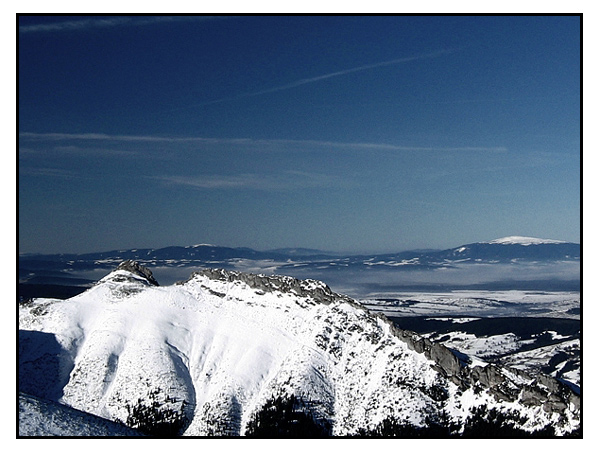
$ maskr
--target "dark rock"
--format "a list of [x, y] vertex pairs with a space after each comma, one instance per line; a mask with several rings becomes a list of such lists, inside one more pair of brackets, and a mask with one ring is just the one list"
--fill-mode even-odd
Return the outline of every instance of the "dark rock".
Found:
[[450, 351], [450, 350], [441, 344], [437, 343], [433, 343], [429, 350], [429, 358], [437, 363], [442, 369], [447, 376], [457, 375], [460, 371], [460, 362], [457, 356]]
[[148, 281], [151, 285], [155, 286], [159, 286], [158, 282], [154, 278], [151, 271], [146, 267], [141, 265], [137, 262], [132, 260], [126, 260], [119, 265], [116, 270], [124, 270], [141, 277]]
[[[254, 274], [218, 269], [205, 268], [193, 273], [187, 281], [189, 281], [197, 276], [204, 276], [212, 280], [231, 282], [239, 281], [258, 291], [269, 293], [276, 291], [284, 293], [293, 293], [299, 296], [313, 299], [314, 302], [329, 304], [337, 300], [352, 301], [352, 299], [334, 292], [325, 284], [319, 281], [310, 279], [302, 280], [287, 276]], [[177, 282], [181, 284], [186, 282]]]

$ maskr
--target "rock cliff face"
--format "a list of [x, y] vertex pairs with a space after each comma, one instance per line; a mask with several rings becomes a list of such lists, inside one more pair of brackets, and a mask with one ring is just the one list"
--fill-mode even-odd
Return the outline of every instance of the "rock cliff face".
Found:
[[276, 401], [297, 401], [294, 411], [306, 413], [323, 434], [348, 436], [379, 432], [392, 426], [404, 433], [443, 428], [445, 434], [463, 434], [480, 414], [502, 414], [507, 425], [525, 432], [550, 429], [556, 435], [565, 435], [579, 428], [580, 400], [568, 387], [545, 375], [530, 376], [515, 370], [482, 364], [475, 365], [442, 345], [423, 338], [413, 332], [397, 329], [386, 317], [374, 315], [348, 297], [334, 293], [322, 282], [279, 276], [256, 275], [208, 268], [194, 273], [188, 280], [169, 287], [158, 287], [150, 272], [134, 262], [126, 262], [88, 291], [67, 301], [37, 299], [19, 307], [21, 336], [19, 373], [21, 390], [49, 389], [42, 396], [153, 433], [196, 435], [250, 435]]
[[456, 354], [441, 344], [432, 342], [409, 331], [396, 329], [395, 333], [408, 344], [411, 349], [424, 354], [428, 358], [435, 362], [434, 366], [450, 380], [464, 390], [471, 388], [487, 391], [500, 401], [519, 402], [527, 406], [542, 406], [547, 412], [564, 413], [568, 406], [580, 411], [580, 396], [573, 392], [568, 386], [553, 378], [542, 373], [530, 374], [518, 369], [507, 367], [501, 368], [493, 364], [469, 366], [461, 362]]

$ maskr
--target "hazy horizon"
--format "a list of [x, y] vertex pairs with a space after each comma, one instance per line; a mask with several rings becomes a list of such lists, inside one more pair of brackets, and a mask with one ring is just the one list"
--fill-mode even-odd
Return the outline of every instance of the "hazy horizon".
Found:
[[[192, 247], [200, 245], [222, 248], [245, 248], [254, 250], [260, 252], [272, 252], [280, 250], [287, 250], [302, 249], [342, 256], [346, 255], [379, 254], [410, 252], [412, 251], [443, 250], [459, 247], [469, 243], [454, 244], [441, 247], [418, 247], [398, 249], [366, 250], [333, 250], [317, 249], [305, 247], [279, 247], [263, 249], [255, 249], [251, 247], [241, 246], [232, 246], [221, 244], [197, 243], [199, 244], [170, 244], [158, 247], [122, 247], [109, 249], [95, 250], [87, 250], [80, 252], [51, 252], [47, 253], [33, 252], [19, 252], [19, 256], [34, 255], [74, 254], [81, 255], [79, 254], [97, 253], [115, 251], [122, 251], [144, 249], [157, 250], [162, 248], [175, 247]], [[579, 244], [579, 241], [563, 241]], [[501, 238], [490, 238], [490, 241]], [[541, 239], [557, 239], [555, 238], [538, 238]], [[487, 241], [477, 241], [480, 242], [489, 242]]]

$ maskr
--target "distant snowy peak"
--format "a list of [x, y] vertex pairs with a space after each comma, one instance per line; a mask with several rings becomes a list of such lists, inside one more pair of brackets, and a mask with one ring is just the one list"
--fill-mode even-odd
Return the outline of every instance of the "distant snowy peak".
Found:
[[552, 244], [563, 244], [567, 241], [554, 240], [550, 239], [544, 239], [531, 237], [517, 236], [509, 236], [482, 243], [494, 244], [515, 245], [523, 245], [527, 246], [529, 245]]
[[570, 260], [579, 260], [580, 254], [580, 244], [557, 240], [518, 236], [509, 236], [490, 241], [467, 244], [448, 250], [439, 252], [436, 257], [454, 260], [458, 259], [467, 260], [465, 259], [492, 262], [515, 262], [515, 260], [543, 261]]

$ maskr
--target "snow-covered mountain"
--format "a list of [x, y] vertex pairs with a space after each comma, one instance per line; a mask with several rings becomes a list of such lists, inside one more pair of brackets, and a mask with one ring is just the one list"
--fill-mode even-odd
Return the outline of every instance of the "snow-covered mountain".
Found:
[[485, 242], [474, 243], [439, 252], [435, 255], [449, 259], [467, 259], [485, 261], [541, 260], [545, 261], [552, 260], [580, 260], [580, 244], [571, 243], [563, 241], [519, 236], [510, 236]]
[[67, 300], [31, 299], [19, 305], [19, 390], [153, 434], [205, 436], [222, 435], [273, 435], [268, 421], [275, 418], [278, 435], [291, 434], [282, 427], [286, 419], [292, 428], [302, 426], [304, 434], [344, 436], [378, 434], [446, 435], [451, 434], [475, 435], [491, 428], [518, 432], [566, 435], [580, 428], [580, 397], [567, 386], [546, 375], [473, 361], [413, 332], [397, 329], [387, 318], [373, 314], [354, 300], [335, 293], [320, 281], [207, 269], [194, 273], [188, 280], [166, 287], [158, 286], [149, 270], [128, 260], [85, 292]]

